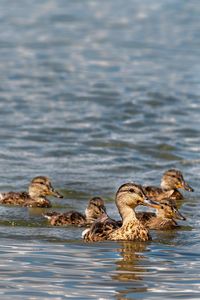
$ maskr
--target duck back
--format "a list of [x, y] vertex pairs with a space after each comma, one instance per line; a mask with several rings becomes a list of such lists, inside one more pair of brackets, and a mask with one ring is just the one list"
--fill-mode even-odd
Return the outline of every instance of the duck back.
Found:
[[136, 216], [139, 221], [145, 226], [147, 222], [151, 220], [153, 217], [156, 217], [156, 214], [153, 212], [136, 212]]
[[10, 191], [12, 192], [2, 193], [0, 195], [0, 202], [1, 204], [10, 205], [23, 205], [26, 201], [30, 200], [30, 197], [28, 193], [26, 192], [14, 192]]
[[95, 221], [90, 228], [85, 230], [83, 233], [84, 240], [88, 242], [92, 242], [101, 241], [109, 239], [109, 235], [115, 230], [121, 227], [122, 224], [121, 221], [116, 221], [112, 219], [109, 217], [107, 217], [103, 222], [99, 217], [99, 220]]
[[153, 217], [153, 218], [146, 222], [145, 226], [149, 229], [154, 230], [171, 230], [179, 228], [179, 226], [174, 219], [161, 218], [157, 217]]
[[164, 199], [169, 198], [167, 199], [177, 200], [181, 200], [183, 199], [183, 195], [177, 190], [176, 189], [169, 191], [165, 191], [158, 187], [152, 186], [146, 186], [145, 185], [144, 190], [148, 198], [154, 200], [158, 201], [162, 201]]
[[74, 211], [70, 211], [65, 213], [60, 214], [56, 212], [44, 214], [44, 216], [50, 220], [50, 224], [54, 226], [58, 226], [73, 225], [83, 226], [87, 224], [87, 222], [86, 217], [82, 214], [78, 212]]

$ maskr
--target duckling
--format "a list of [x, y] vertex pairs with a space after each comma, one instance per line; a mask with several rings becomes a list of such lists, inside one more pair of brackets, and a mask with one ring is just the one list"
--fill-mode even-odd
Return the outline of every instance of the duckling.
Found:
[[33, 178], [29, 186], [28, 191], [29, 192], [12, 192], [0, 193], [0, 202], [1, 204], [10, 205], [19, 205], [29, 207], [51, 207], [51, 203], [50, 202], [45, 196], [50, 195], [54, 196], [58, 198], [63, 198], [63, 196], [57, 191], [52, 187], [51, 183], [49, 178], [44, 176], [38, 176], [34, 178]]
[[51, 225], [56, 226], [76, 225], [81, 226], [86, 226], [90, 224], [95, 220], [102, 214], [106, 212], [106, 210], [103, 199], [99, 197], [92, 197], [94, 198], [90, 199], [87, 207], [85, 211], [85, 215], [79, 212], [75, 211], [70, 211], [63, 213], [52, 212], [44, 214], [42, 215], [45, 217], [49, 220]]
[[101, 217], [101, 220], [94, 222], [90, 228], [83, 231], [82, 236], [85, 241], [115, 240], [138, 241], [147, 241], [151, 239], [148, 229], [138, 220], [136, 216], [135, 209], [138, 205], [145, 205], [155, 207], [155, 208], [159, 206], [159, 204], [147, 199], [142, 187], [143, 186], [133, 183], [128, 183], [121, 185], [116, 194], [115, 202], [122, 219], [122, 225], [116, 222], [105, 215]]
[[174, 200], [168, 199], [164, 199], [159, 202], [161, 206], [157, 206], [156, 213], [150, 212], [137, 212], [136, 215], [143, 225], [148, 228], [154, 230], [169, 230], [178, 228], [179, 226], [175, 220], [175, 219], [182, 220], [186, 220], [186, 219], [179, 211]]
[[143, 187], [148, 198], [153, 199], [157, 201], [161, 201], [163, 199], [169, 198], [175, 200], [183, 200], [183, 195], [177, 190], [181, 188], [186, 190], [187, 191], [193, 192], [194, 191], [192, 187], [184, 180], [183, 175], [180, 170], [174, 169], [170, 169], [164, 173], [161, 182], [161, 187], [149, 186], [145, 186]]
[[122, 221], [117, 221], [109, 217], [107, 213], [106, 212], [100, 216], [96, 221], [94, 221], [90, 228], [87, 229], [82, 232], [82, 237], [85, 241], [89, 242], [93, 242], [100, 241], [108, 239], [107, 237], [115, 230], [121, 227], [122, 225]]

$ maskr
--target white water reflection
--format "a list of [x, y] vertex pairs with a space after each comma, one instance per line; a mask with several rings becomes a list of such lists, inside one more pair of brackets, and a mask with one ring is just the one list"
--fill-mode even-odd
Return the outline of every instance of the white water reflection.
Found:
[[[44, 242], [46, 243], [22, 242], [17, 244], [12, 240], [3, 240], [8, 245], [5, 247], [1, 246], [1, 257], [0, 261], [1, 275], [0, 274], [1, 284], [0, 289], [4, 300], [7, 297], [15, 294], [18, 300], [21, 294], [22, 299], [36, 299], [52, 297], [55, 299], [63, 299], [66, 297], [82, 299], [111, 298], [130, 297], [138, 293], [145, 296], [146, 292], [151, 300], [153, 297], [158, 298], [162, 295], [166, 299], [170, 297], [174, 298], [183, 294], [185, 298], [190, 292], [195, 297], [199, 290], [199, 274], [194, 271], [194, 259], [196, 269], [198, 265], [199, 256], [192, 252], [188, 253], [185, 250], [181, 251], [175, 245], [173, 253], [169, 246], [165, 246], [160, 245], [160, 248], [152, 244], [138, 243], [102, 243], [90, 245], [81, 243], [73, 243], [70, 250], [69, 244]], [[183, 272], [187, 268], [185, 280], [183, 278]]]

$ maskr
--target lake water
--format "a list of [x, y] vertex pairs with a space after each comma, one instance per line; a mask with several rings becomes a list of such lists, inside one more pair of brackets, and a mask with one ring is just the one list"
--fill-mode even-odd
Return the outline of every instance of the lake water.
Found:
[[158, 0], [101, 0], [48, 0], [10, 1], [2, 0], [0, 4], [0, 149], [0, 191], [26, 190], [31, 179], [38, 175], [46, 175], [50, 177], [54, 186], [64, 194], [64, 200], [52, 199], [53, 209], [62, 211], [76, 209], [83, 212], [90, 197], [98, 195], [105, 199], [108, 212], [114, 219], [119, 217], [114, 202], [115, 191], [123, 182], [134, 181], [138, 183], [159, 185], [162, 173], [171, 167], [180, 169], [191, 186], [195, 189], [195, 193], [184, 193], [186, 198], [180, 210], [188, 218], [180, 230], [169, 232], [152, 232], [153, 241], [148, 243], [106, 242], [88, 244], [81, 241], [81, 228], [51, 228], [41, 216], [42, 210], [0, 206], [0, 299], [19, 299], [133, 299], [200, 299], [200, 215], [199, 188], [200, 160], [200, 62], [200, 6], [198, 1]]

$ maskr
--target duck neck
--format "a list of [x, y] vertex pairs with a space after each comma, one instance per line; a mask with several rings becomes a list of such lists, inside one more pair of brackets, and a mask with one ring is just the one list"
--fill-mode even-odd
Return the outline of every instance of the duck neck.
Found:
[[176, 188], [171, 188], [173, 187], [169, 184], [167, 184], [167, 183], [163, 178], [161, 181], [161, 189], [164, 191], [174, 191], [175, 189]]
[[165, 213], [164, 211], [160, 209], [156, 209], [156, 218], [161, 218], [162, 219], [166, 218]]
[[94, 214], [90, 209], [86, 208], [85, 211], [85, 216], [87, 223], [93, 223], [94, 222], [96, 218], [95, 218]]
[[122, 219], [123, 225], [128, 223], [131, 222], [136, 221], [137, 219], [134, 209], [129, 206], [125, 205], [123, 206], [117, 205], [118, 209]]
[[30, 187], [29, 191], [29, 195], [32, 199], [40, 201], [46, 200], [46, 197], [45, 197], [41, 195], [39, 194], [41, 193], [36, 193], [34, 189], [33, 191]]

